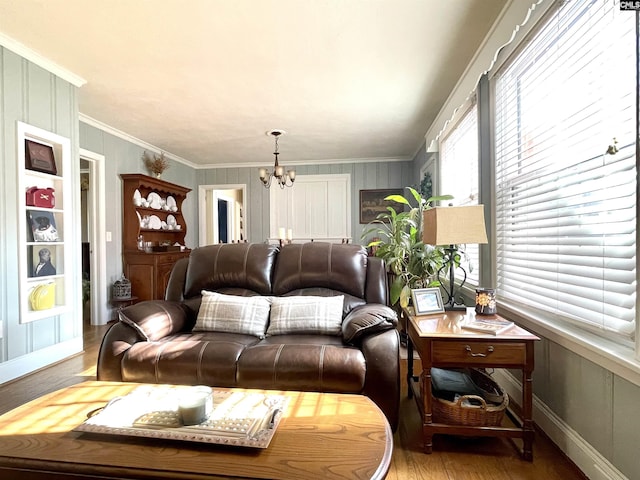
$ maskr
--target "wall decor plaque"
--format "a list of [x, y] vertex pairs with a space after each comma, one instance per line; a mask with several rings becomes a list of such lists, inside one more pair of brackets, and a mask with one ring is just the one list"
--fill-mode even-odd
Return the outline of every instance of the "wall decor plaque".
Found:
[[385, 198], [391, 195], [403, 195], [403, 188], [397, 189], [386, 189], [360, 190], [360, 223], [365, 224], [369, 223], [376, 219], [379, 214], [387, 212], [388, 207], [393, 208], [397, 213], [401, 213], [404, 209], [404, 205], [390, 200], [385, 200]]
[[27, 169], [50, 174], [57, 175], [57, 168], [54, 155], [53, 146], [42, 144], [31, 140], [25, 139], [25, 166]]

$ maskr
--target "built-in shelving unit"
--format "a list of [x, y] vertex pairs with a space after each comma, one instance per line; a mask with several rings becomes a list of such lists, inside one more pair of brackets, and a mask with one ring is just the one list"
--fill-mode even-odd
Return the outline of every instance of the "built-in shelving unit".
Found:
[[18, 191], [18, 237], [20, 323], [26, 323], [63, 314], [71, 308], [73, 281], [72, 271], [71, 232], [71, 148], [70, 139], [19, 121], [17, 125]]

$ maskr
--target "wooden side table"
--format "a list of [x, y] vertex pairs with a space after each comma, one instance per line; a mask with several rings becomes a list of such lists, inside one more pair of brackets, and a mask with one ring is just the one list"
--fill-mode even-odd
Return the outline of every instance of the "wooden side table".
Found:
[[[532, 462], [533, 456], [532, 448], [534, 433], [532, 415], [532, 374], [534, 367], [534, 342], [540, 338], [515, 325], [499, 335], [483, 334], [462, 329], [460, 324], [476, 316], [473, 308], [469, 308], [465, 311], [454, 311], [431, 315], [415, 316], [410, 308], [405, 310], [410, 353], [415, 349], [419, 354], [422, 365], [422, 371], [419, 378], [414, 376], [412, 361], [408, 362], [408, 388], [409, 396], [414, 396], [423, 421], [422, 427], [425, 453], [432, 453], [432, 439], [434, 434], [445, 434], [469, 436], [497, 436], [523, 439], [522, 458]], [[434, 423], [432, 417], [431, 367], [450, 368], [472, 367], [483, 368], [506, 368], [521, 369], [523, 373], [522, 424], [520, 428], [502, 427], [479, 427]]]
[[111, 299], [111, 303], [113, 304], [116, 309], [116, 320], [118, 319], [118, 315], [120, 311], [124, 308], [137, 302], [138, 298], [137, 296], [131, 296], [131, 297], [124, 299], [119, 299], [113, 298]]

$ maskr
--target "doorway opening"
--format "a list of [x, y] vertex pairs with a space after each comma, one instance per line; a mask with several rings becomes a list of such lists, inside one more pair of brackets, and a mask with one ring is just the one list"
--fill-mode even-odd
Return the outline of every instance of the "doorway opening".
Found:
[[233, 225], [229, 225], [229, 220], [228, 209], [230, 205], [232, 205], [233, 200], [228, 200], [218, 197], [217, 202], [217, 212], [218, 216], [217, 221], [218, 233], [218, 237], [219, 243], [229, 243], [229, 238], [234, 238], [230, 234], [233, 230]]
[[104, 188], [105, 182], [105, 156], [80, 148], [80, 199], [82, 262], [82, 281], [83, 325], [102, 325], [107, 323], [109, 319], [109, 310], [108, 289], [106, 283], [106, 213]]
[[245, 184], [235, 184], [233, 185], [200, 185], [199, 190], [199, 223], [201, 227], [199, 231], [199, 246], [221, 243], [243, 243], [248, 241], [247, 220], [247, 214], [245, 206], [247, 201]]

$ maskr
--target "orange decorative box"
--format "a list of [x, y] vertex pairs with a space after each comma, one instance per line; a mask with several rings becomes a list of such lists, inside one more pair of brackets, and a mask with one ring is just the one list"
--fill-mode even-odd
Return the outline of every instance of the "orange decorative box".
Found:
[[55, 197], [54, 192], [56, 191], [52, 188], [46, 188], [32, 187], [26, 190], [26, 205], [44, 208], [55, 208]]

